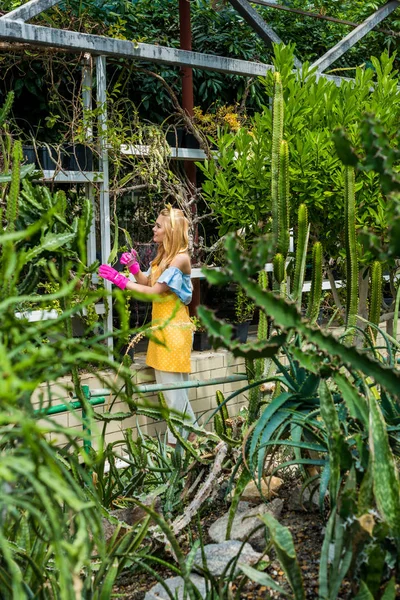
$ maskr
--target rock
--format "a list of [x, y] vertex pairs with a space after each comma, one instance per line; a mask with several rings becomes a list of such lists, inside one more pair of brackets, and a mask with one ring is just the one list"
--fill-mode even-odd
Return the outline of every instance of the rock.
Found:
[[259, 490], [254, 481], [251, 481], [245, 488], [241, 496], [241, 500], [256, 504], [260, 502], [260, 498], [264, 500], [271, 499], [276, 493], [284, 483], [282, 479], [272, 476], [266, 477], [266, 480], [261, 480], [261, 488], [262, 496], [260, 496]]
[[311, 511], [313, 512], [319, 510], [319, 496], [318, 489], [313, 495], [311, 499], [311, 495], [310, 490], [307, 486], [302, 493], [302, 486], [297, 486], [299, 487], [293, 489], [290, 496], [288, 506], [289, 510], [298, 511]]
[[[184, 582], [182, 577], [178, 576], [172, 578], [166, 579], [165, 583], [171, 592], [173, 597], [179, 600], [183, 600]], [[170, 600], [170, 597], [162, 585], [158, 583], [145, 594], [144, 600]], [[190, 578], [193, 583], [199, 592], [202, 598], [206, 598], [206, 583], [204, 579], [197, 575], [193, 574]]]
[[[145, 510], [138, 506], [133, 505], [128, 507], [110, 511], [110, 516], [115, 518], [127, 525], [132, 526], [147, 516], [147, 514]], [[114, 523], [103, 517], [102, 521], [105, 541], [108, 541], [113, 536], [118, 525], [118, 523]], [[161, 513], [161, 503], [160, 498], [156, 497], [156, 498], [150, 496], [141, 502], [148, 507], [152, 507], [156, 512]], [[127, 528], [122, 526], [118, 534], [118, 538], [122, 536], [127, 530]]]
[[[238, 557], [237, 565], [244, 564], [251, 565], [261, 560], [262, 554], [255, 552], [249, 543], [244, 544], [239, 556], [239, 552], [242, 546], [242, 542], [235, 540], [227, 540], [220, 543], [207, 545], [202, 548], [207, 562], [203, 563], [202, 550], [200, 549], [196, 552], [194, 560], [194, 566], [206, 569], [214, 576], [218, 577], [223, 573], [230, 562], [234, 559]], [[236, 565], [235, 571], [235, 575], [239, 574], [239, 569]], [[233, 565], [231, 564], [228, 568], [228, 572]]]
[[[267, 504], [262, 504], [243, 511], [237, 511], [234, 518], [231, 533], [231, 539], [242, 541], [247, 538], [251, 531], [262, 524], [258, 516], [267, 513], [272, 514], [277, 520], [282, 512], [283, 504], [283, 499], [275, 499]], [[226, 534], [229, 516], [229, 512], [212, 524], [209, 530], [210, 539], [215, 542], [220, 543], [226, 540]], [[262, 552], [265, 548], [265, 526], [259, 529], [250, 537], [248, 541], [257, 551]]]

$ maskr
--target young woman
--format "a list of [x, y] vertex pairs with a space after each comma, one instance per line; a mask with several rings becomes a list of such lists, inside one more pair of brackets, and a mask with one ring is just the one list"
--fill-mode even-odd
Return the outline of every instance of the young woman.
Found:
[[[147, 365], [154, 368], [157, 383], [175, 383], [187, 381], [191, 368], [190, 355], [191, 351], [193, 326], [189, 317], [188, 305], [192, 299], [191, 266], [188, 250], [188, 221], [181, 210], [170, 207], [161, 211], [153, 229], [153, 239], [158, 245], [158, 252], [146, 274], [141, 271], [136, 252], [124, 253], [120, 262], [128, 267], [136, 282], [131, 281], [123, 275], [108, 265], [101, 265], [98, 272], [101, 277], [110, 281], [122, 289], [135, 290], [144, 294], [162, 296], [162, 301], [158, 302], [154, 301], [152, 305], [152, 336], [163, 343], [161, 345], [150, 339], [146, 360]], [[185, 415], [192, 423], [195, 419], [194, 413], [189, 403], [187, 389], [165, 390], [164, 395], [169, 407]], [[172, 433], [168, 430], [168, 445], [175, 446], [176, 440]]]

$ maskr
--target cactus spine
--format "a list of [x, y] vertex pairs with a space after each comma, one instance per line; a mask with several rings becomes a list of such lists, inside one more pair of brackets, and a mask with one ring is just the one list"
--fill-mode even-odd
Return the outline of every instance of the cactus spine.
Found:
[[[371, 271], [371, 291], [369, 313], [369, 321], [379, 326], [381, 308], [382, 300], [382, 266], [379, 261], [375, 261], [372, 266]], [[371, 332], [375, 340], [377, 331], [375, 329]]]
[[316, 242], [313, 247], [312, 254], [312, 280], [307, 313], [310, 323], [315, 323], [318, 317], [319, 313], [322, 296], [322, 245], [320, 242]]
[[[356, 326], [358, 305], [358, 268], [357, 251], [356, 228], [355, 191], [355, 176], [353, 167], [345, 167], [344, 178], [345, 206], [346, 263], [346, 291], [347, 295], [346, 314], [346, 327], [351, 328]], [[354, 338], [354, 330], [345, 337], [351, 343]]]
[[306, 204], [300, 204], [298, 211], [298, 221], [297, 238], [294, 275], [293, 284], [293, 298], [299, 307], [301, 307], [302, 297], [302, 290], [304, 281], [306, 264], [307, 250], [310, 227], [308, 221], [308, 210]]
[[279, 176], [280, 150], [283, 133], [283, 96], [282, 83], [280, 73], [274, 72], [274, 90], [273, 103], [272, 126], [271, 170], [271, 195], [272, 217], [272, 228], [275, 244], [278, 244], [279, 228]]

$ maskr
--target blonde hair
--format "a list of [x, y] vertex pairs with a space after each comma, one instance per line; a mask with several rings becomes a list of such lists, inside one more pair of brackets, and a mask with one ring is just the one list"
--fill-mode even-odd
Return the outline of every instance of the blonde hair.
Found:
[[165, 269], [169, 267], [174, 258], [179, 254], [188, 250], [189, 238], [188, 239], [189, 227], [189, 222], [182, 210], [170, 207], [162, 210], [159, 215], [165, 218], [164, 224], [165, 234], [163, 241], [159, 246], [157, 254], [155, 258], [152, 262], [152, 267], [157, 267], [156, 275], [157, 279]]

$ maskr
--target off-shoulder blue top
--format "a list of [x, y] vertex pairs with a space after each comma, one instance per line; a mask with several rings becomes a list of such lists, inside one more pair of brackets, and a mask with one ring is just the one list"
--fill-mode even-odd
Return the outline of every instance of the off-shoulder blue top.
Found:
[[[154, 283], [166, 283], [172, 292], [176, 294], [181, 301], [186, 305], [190, 304], [192, 297], [192, 286], [190, 274], [184, 274], [181, 270], [173, 266], [166, 269]], [[151, 266], [145, 274], [148, 275], [151, 273]]]

